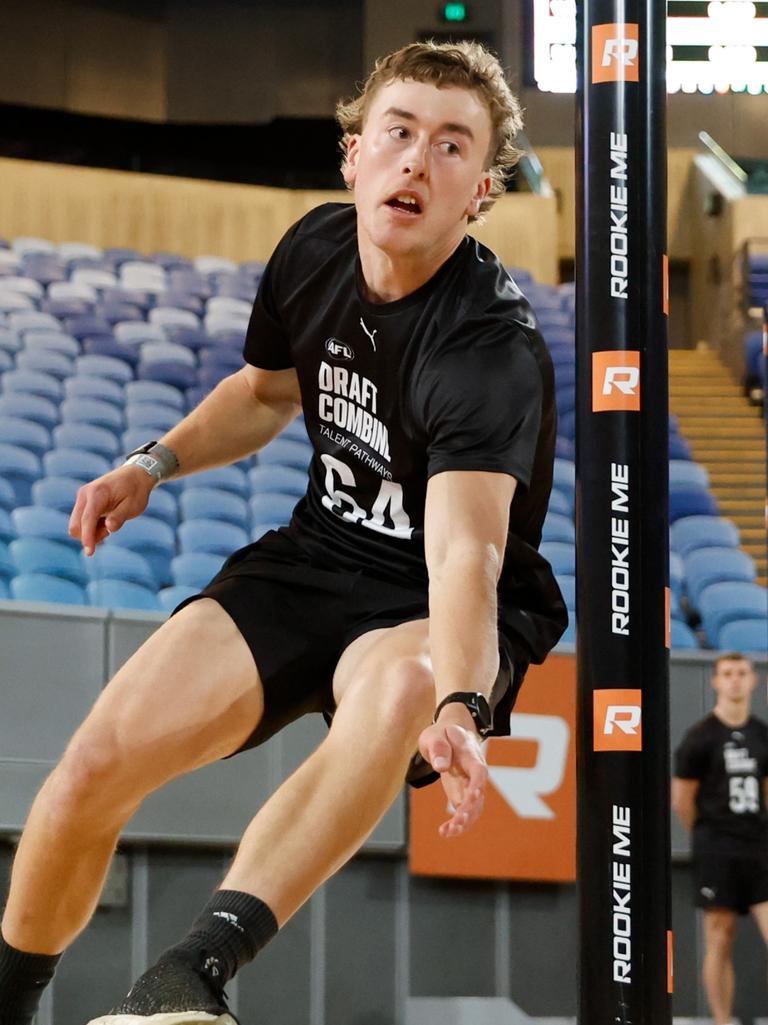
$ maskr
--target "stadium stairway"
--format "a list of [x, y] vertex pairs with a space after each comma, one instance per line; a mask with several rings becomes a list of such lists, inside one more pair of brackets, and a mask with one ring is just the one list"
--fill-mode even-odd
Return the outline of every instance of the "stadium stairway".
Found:
[[722, 515], [734, 521], [739, 528], [742, 548], [755, 560], [760, 585], [768, 584], [764, 515], [766, 442], [762, 420], [754, 406], [749, 405], [740, 386], [714, 352], [705, 345], [694, 349], [673, 349], [669, 351], [670, 411], [679, 417], [680, 431], [691, 444], [694, 459], [705, 466], [710, 476], [710, 490], [716, 497]]

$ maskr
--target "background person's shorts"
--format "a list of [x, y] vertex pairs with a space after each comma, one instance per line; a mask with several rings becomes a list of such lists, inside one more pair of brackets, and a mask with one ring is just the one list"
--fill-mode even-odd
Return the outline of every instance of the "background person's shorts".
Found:
[[725, 908], [745, 915], [753, 905], [768, 901], [768, 852], [764, 841], [749, 844], [741, 840], [720, 836], [716, 838], [694, 842], [693, 875], [695, 890], [695, 902], [698, 907], [706, 909]]
[[[250, 648], [264, 688], [265, 704], [263, 719], [239, 750], [255, 747], [293, 721], [310, 712], [323, 713], [329, 723], [335, 710], [332, 688], [333, 674], [343, 652], [356, 638], [369, 631], [428, 617], [427, 592], [377, 580], [360, 572], [329, 570], [316, 566], [298, 544], [281, 532], [269, 532], [259, 541], [235, 552], [201, 593], [183, 601], [175, 611], [202, 597], [214, 598], [233, 619]], [[521, 642], [500, 635], [500, 668], [490, 703], [496, 709], [494, 735], [509, 735], [509, 716], [528, 665], [528, 657]], [[415, 786], [426, 785], [439, 777], [417, 754], [406, 777]]]

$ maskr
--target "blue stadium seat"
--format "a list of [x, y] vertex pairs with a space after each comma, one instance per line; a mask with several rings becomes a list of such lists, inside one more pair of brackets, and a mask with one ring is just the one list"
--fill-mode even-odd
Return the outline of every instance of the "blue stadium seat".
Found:
[[63, 423], [53, 429], [53, 445], [58, 448], [83, 449], [87, 452], [95, 452], [99, 455], [103, 455], [107, 459], [115, 459], [121, 452], [120, 443], [111, 430], [93, 423]]
[[249, 505], [253, 523], [277, 523], [281, 525], [288, 525], [292, 516], [297, 500], [295, 496], [282, 493], [263, 492], [254, 495], [250, 500]]
[[102, 317], [90, 314], [67, 318], [63, 325], [65, 332], [82, 342], [86, 338], [97, 336], [104, 336], [113, 337], [112, 325]]
[[102, 301], [109, 304], [113, 304], [124, 303], [132, 306], [136, 306], [145, 311], [152, 307], [155, 300], [154, 296], [140, 289], [128, 288], [117, 285], [102, 290]]
[[174, 406], [165, 406], [157, 402], [128, 402], [125, 408], [125, 418], [128, 429], [142, 429], [146, 432], [166, 432], [176, 425], [183, 417], [183, 412]]
[[249, 525], [249, 511], [247, 502], [242, 497], [213, 488], [189, 485], [181, 494], [179, 504], [183, 519], [187, 520], [208, 518], [233, 524], [246, 530]]
[[10, 582], [10, 588], [11, 596], [16, 600], [35, 602], [51, 602], [76, 605], [83, 605], [87, 604], [85, 593], [82, 587], [71, 581], [50, 574], [37, 573], [17, 575]]
[[162, 611], [157, 595], [154, 591], [140, 585], [123, 580], [99, 579], [88, 583], [86, 591], [90, 605], [106, 608], [116, 608], [135, 609], [151, 611]]
[[2, 349], [0, 349], [0, 375], [13, 369], [15, 365], [13, 356], [9, 353]]
[[576, 570], [576, 552], [575, 545], [562, 542], [542, 542], [539, 549], [540, 553], [550, 564], [556, 576], [575, 576]]
[[556, 457], [553, 466], [553, 486], [568, 496], [573, 504], [573, 497], [575, 494], [575, 465], [573, 462]]
[[149, 258], [152, 262], [157, 264], [166, 271], [185, 269], [191, 269], [193, 265], [192, 261], [186, 257], [176, 253], [164, 251], [159, 251], [152, 254]]
[[753, 582], [756, 577], [755, 563], [749, 555], [739, 549], [730, 547], [712, 547], [693, 551], [685, 558], [686, 586], [690, 603], [694, 608], [698, 608], [700, 593], [710, 585], [723, 581], [736, 581]]
[[669, 433], [669, 458], [679, 460], [688, 459], [692, 459], [692, 451], [689, 443], [679, 434]]
[[565, 493], [554, 487], [550, 494], [549, 507], [549, 511], [571, 517], [573, 516], [573, 495]]
[[576, 579], [574, 575], [561, 574], [557, 576], [557, 581], [564, 599], [567, 608], [571, 613], [575, 612], [576, 606]]
[[291, 467], [307, 472], [312, 455], [312, 450], [310, 444], [288, 439], [276, 438], [261, 450], [258, 454], [258, 465], [265, 465], [274, 464]]
[[29, 331], [37, 331], [56, 332], [61, 329], [58, 320], [49, 313], [33, 310], [13, 312], [9, 314], [7, 324], [10, 329], [20, 334]]
[[170, 562], [176, 554], [176, 538], [173, 528], [167, 523], [153, 517], [142, 516], [128, 521], [104, 542], [105, 546], [116, 545], [136, 551], [143, 555], [149, 562], [159, 586], [164, 586], [171, 583]]
[[133, 261], [141, 261], [144, 257], [134, 248], [116, 246], [105, 248], [103, 252], [103, 257], [115, 268], [119, 267], [123, 264]]
[[80, 354], [80, 347], [75, 337], [59, 332], [33, 330], [26, 332], [23, 337], [25, 350], [30, 351], [44, 350], [57, 352], [71, 361]]
[[573, 440], [562, 436], [558, 435], [556, 439], [555, 456], [571, 462], [575, 462], [575, 446]]
[[5, 508], [0, 508], [0, 542], [7, 543], [16, 538], [16, 532], [11, 519], [10, 511]]
[[177, 388], [154, 381], [130, 381], [125, 387], [125, 400], [127, 405], [143, 404], [150, 403], [173, 407], [183, 411], [185, 407], [185, 401], [183, 393]]
[[165, 333], [160, 325], [148, 323], [144, 321], [126, 321], [115, 324], [113, 329], [116, 340], [122, 345], [129, 348], [136, 348], [148, 342], [156, 342], [161, 343], [166, 341]]
[[709, 486], [709, 475], [705, 467], [698, 463], [690, 460], [669, 459], [669, 488], [676, 490], [689, 490], [700, 489], [707, 490]]
[[40, 311], [49, 313], [61, 321], [74, 317], [87, 316], [93, 307], [93, 303], [83, 298], [51, 298], [49, 290], [49, 298], [40, 303]]
[[5, 392], [0, 397], [0, 416], [13, 416], [40, 424], [48, 430], [52, 429], [58, 422], [58, 406], [49, 399], [44, 399], [37, 395], [29, 395], [25, 392]]
[[30, 498], [32, 482], [41, 475], [41, 466], [39, 458], [26, 449], [0, 442], [0, 475], [13, 487], [16, 506], [26, 505]]
[[197, 384], [198, 372], [196, 368], [176, 361], [171, 362], [154, 362], [146, 364], [140, 362], [137, 371], [137, 377], [141, 380], [159, 381], [181, 390], [185, 390]]
[[212, 340], [203, 329], [178, 326], [176, 327], [171, 326], [166, 329], [166, 333], [169, 341], [184, 346], [192, 351], [196, 351], [211, 344]]
[[190, 367], [197, 367], [197, 357], [188, 347], [165, 341], [161, 342], [150, 342], [142, 344], [140, 348], [140, 365], [150, 365], [154, 363], [174, 363], [179, 362]]
[[[23, 344], [21, 338], [14, 332], [4, 326], [0, 326], [0, 350], [12, 355], [21, 349]], [[0, 318], [3, 316], [0, 313]]]
[[15, 494], [12, 485], [0, 476], [0, 509], [11, 510], [15, 505]]
[[762, 617], [757, 618], [739, 619], [725, 624], [720, 631], [717, 640], [717, 646], [722, 650], [746, 652], [764, 656], [768, 651], [768, 622]]
[[94, 452], [87, 452], [76, 449], [56, 449], [49, 451], [43, 458], [43, 468], [47, 477], [67, 477], [76, 479], [83, 483], [89, 482], [106, 473], [112, 468], [110, 461]]
[[83, 557], [86, 572], [89, 580], [119, 580], [135, 583], [154, 591], [157, 587], [157, 582], [149, 562], [138, 552], [115, 543], [100, 545], [91, 557]]
[[682, 558], [676, 551], [669, 551], [669, 578], [671, 591], [678, 601], [682, 597], [684, 590], [685, 566]]
[[160, 590], [157, 596], [161, 609], [169, 613], [173, 612], [180, 603], [197, 594], [199, 589], [183, 585], [173, 585]]
[[224, 558], [219, 554], [199, 551], [185, 553], [174, 558], [171, 564], [172, 578], [175, 584], [190, 587], [198, 591], [205, 587], [220, 570], [224, 562]]
[[62, 423], [76, 423], [93, 424], [111, 431], [117, 436], [123, 432], [123, 413], [121, 409], [112, 403], [92, 398], [87, 403], [75, 398], [69, 398], [62, 401], [60, 408]]
[[543, 524], [542, 537], [543, 541], [557, 541], [566, 542], [571, 544], [575, 544], [575, 526], [571, 518], [555, 512], [549, 511], [546, 516]]
[[104, 402], [108, 402], [122, 410], [125, 400], [124, 387], [112, 379], [96, 376], [79, 376], [75, 375], [64, 381], [64, 391], [66, 398], [82, 401], [89, 401], [93, 399]]
[[143, 311], [138, 305], [125, 302], [101, 302], [94, 307], [94, 314], [106, 320], [114, 330], [115, 325], [127, 322], [144, 322]]
[[81, 376], [95, 376], [108, 378], [120, 384], [124, 384], [133, 379], [133, 372], [130, 365], [123, 360], [112, 356], [92, 354], [88, 353], [78, 358], [75, 362], [75, 372]]
[[671, 649], [683, 650], [698, 649], [699, 645], [696, 635], [690, 627], [679, 619], [673, 618], [671, 622]]
[[0, 580], [8, 582], [16, 573], [16, 565], [12, 559], [8, 548], [4, 542], [0, 540]]
[[173, 492], [168, 489], [168, 481], [160, 487], [155, 487], [151, 493], [147, 507], [143, 515], [154, 517], [166, 523], [175, 529], [179, 521], [178, 503]]
[[81, 556], [71, 545], [39, 537], [25, 536], [12, 541], [9, 548], [16, 574], [34, 574], [43, 573], [70, 580], [84, 587], [86, 576]]
[[575, 439], [575, 428], [576, 416], [575, 409], [564, 414], [558, 418], [558, 433], [566, 438]]
[[671, 524], [684, 517], [704, 515], [719, 516], [720, 511], [715, 497], [710, 493], [701, 489], [682, 489], [678, 490], [670, 490], [669, 499], [669, 519]]
[[199, 386], [207, 392], [212, 390], [223, 380], [230, 375], [230, 371], [220, 367], [203, 366], [196, 371], [195, 380]]
[[[131, 377], [135, 371], [139, 360], [138, 351], [134, 351], [122, 346], [113, 337], [102, 335], [98, 336], [91, 336], [83, 340], [82, 346], [84, 355], [106, 357], [127, 365], [131, 370]], [[119, 383], [124, 383], [124, 375], [119, 378]]]
[[45, 507], [65, 513], [69, 516], [76, 502], [77, 492], [82, 484], [82, 480], [61, 476], [51, 476], [38, 479], [31, 487], [31, 497], [34, 505]]
[[700, 593], [698, 607], [708, 642], [713, 647], [717, 647], [720, 631], [726, 623], [739, 619], [752, 618], [762, 618], [764, 623], [768, 617], [768, 590], [754, 583], [727, 581], [712, 584]]
[[731, 521], [720, 517], [699, 515], [679, 518], [670, 527], [670, 543], [672, 548], [684, 558], [697, 549], [711, 547], [739, 547], [740, 537], [737, 526]]
[[69, 515], [56, 509], [37, 506], [23, 506], [12, 510], [11, 518], [18, 537], [41, 538], [59, 542], [71, 548], [80, 549], [80, 541], [70, 536], [68, 531]]
[[43, 425], [23, 418], [0, 415], [0, 443], [22, 447], [30, 451], [38, 457], [42, 456], [51, 446], [51, 434]]
[[3, 373], [1, 382], [3, 393], [18, 392], [40, 396], [54, 402], [58, 402], [62, 398], [63, 390], [61, 382], [51, 375], [36, 371], [26, 370], [15, 370]]
[[206, 347], [200, 349], [198, 355], [201, 368], [210, 367], [230, 373], [241, 369], [244, 364], [243, 356], [239, 350], [226, 347]]
[[265, 492], [275, 492], [291, 495], [297, 498], [301, 497], [306, 493], [308, 482], [307, 471], [277, 464], [258, 465], [248, 471], [248, 477], [253, 495]]
[[196, 519], [183, 522], [177, 531], [181, 553], [206, 552], [228, 556], [249, 543], [250, 539], [248, 534], [244, 529], [233, 524], [211, 519]]
[[234, 466], [215, 468], [199, 473], [190, 478], [184, 478], [181, 482], [183, 488], [202, 486], [221, 489], [232, 493], [244, 498], [248, 498], [250, 494], [248, 479], [245, 472], [241, 468]]
[[185, 327], [198, 328], [200, 324], [200, 319], [196, 312], [190, 310], [172, 306], [164, 305], [153, 308], [149, 313], [148, 319], [150, 323], [155, 324], [165, 329], [169, 327]]

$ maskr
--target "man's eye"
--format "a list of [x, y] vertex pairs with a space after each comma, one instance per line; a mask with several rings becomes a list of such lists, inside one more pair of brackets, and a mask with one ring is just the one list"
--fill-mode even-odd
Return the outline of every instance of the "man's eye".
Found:
[[450, 155], [456, 155], [460, 153], [460, 148], [455, 142], [449, 141], [442, 141], [439, 145], [442, 150], [446, 153]]
[[407, 139], [409, 134], [407, 129], [402, 126], [395, 126], [389, 129], [389, 134], [393, 139], [400, 140]]

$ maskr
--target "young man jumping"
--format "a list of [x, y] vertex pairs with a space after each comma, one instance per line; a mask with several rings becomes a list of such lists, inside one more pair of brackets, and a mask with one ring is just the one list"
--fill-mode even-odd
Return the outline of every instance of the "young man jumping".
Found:
[[176, 427], [113, 471], [80, 489], [69, 527], [88, 553], [129, 518], [140, 515], [158, 481], [233, 462], [260, 450], [303, 410], [314, 451], [307, 490], [288, 526], [235, 553], [209, 585], [161, 626], [106, 687], [34, 802], [15, 860], [0, 942], [0, 1025], [28, 1025], [60, 955], [86, 925], [94, 910], [120, 831], [147, 795], [174, 777], [257, 744], [306, 712], [322, 712], [331, 726], [327, 738], [256, 814], [220, 887], [184, 939], [164, 954], [99, 1025], [171, 1025], [231, 1022], [222, 987], [363, 844], [407, 779], [417, 786], [441, 777], [450, 808], [440, 835], [457, 837], [480, 816], [487, 776], [481, 737], [508, 732], [511, 707], [529, 661], [541, 662], [566, 627], [566, 611], [549, 566], [537, 551], [550, 490], [556, 429], [552, 365], [526, 302], [495, 256], [465, 233], [504, 189], [504, 172], [517, 159], [512, 140], [522, 124], [518, 105], [495, 58], [477, 44], [413, 44], [378, 62], [359, 97], [337, 111], [344, 133], [344, 175], [355, 205], [326, 205], [309, 213], [285, 235], [269, 263], [255, 302], [244, 350], [246, 365], [224, 381]]

